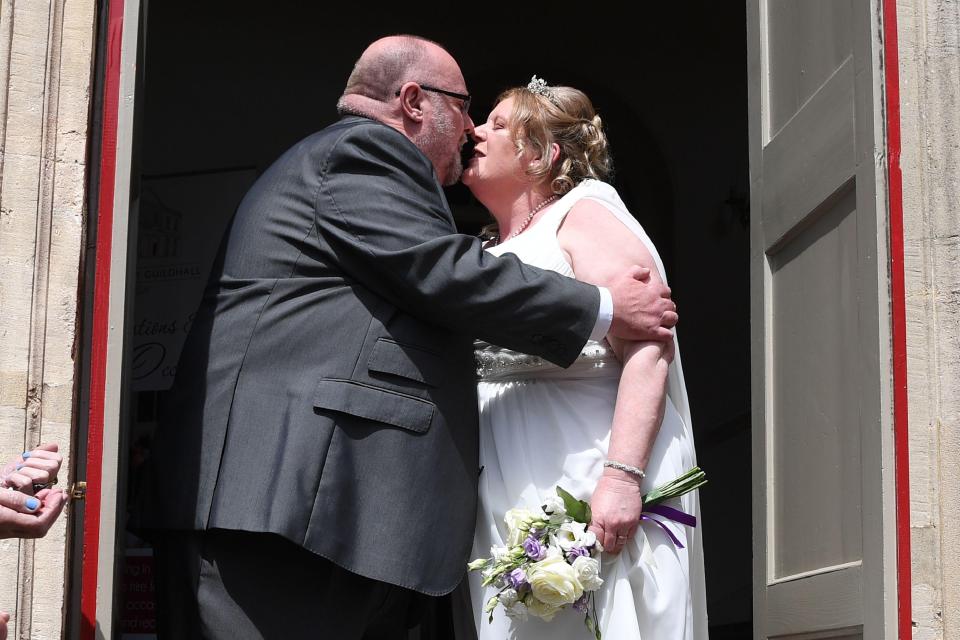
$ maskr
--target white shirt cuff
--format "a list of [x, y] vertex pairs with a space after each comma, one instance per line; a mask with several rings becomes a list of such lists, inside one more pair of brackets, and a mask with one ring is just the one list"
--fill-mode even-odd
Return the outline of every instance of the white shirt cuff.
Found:
[[608, 289], [604, 287], [598, 287], [600, 294], [600, 301], [596, 323], [590, 336], [590, 340], [597, 341], [601, 341], [606, 337], [613, 319], [613, 304], [612, 297]]

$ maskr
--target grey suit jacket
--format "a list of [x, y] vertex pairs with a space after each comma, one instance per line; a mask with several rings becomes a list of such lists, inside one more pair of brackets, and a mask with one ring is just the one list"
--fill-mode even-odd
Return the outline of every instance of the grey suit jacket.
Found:
[[597, 288], [522, 265], [514, 256], [496, 258], [484, 252], [476, 239], [455, 233], [454, 221], [429, 161], [409, 140], [391, 128], [364, 118], [347, 117], [296, 144], [257, 180], [238, 208], [179, 364], [176, 382], [153, 444], [152, 468], [137, 526], [199, 530], [214, 528], [276, 533], [356, 573], [430, 594], [449, 593], [464, 575], [474, 527], [478, 476], [477, 406], [472, 341], [476, 337], [567, 365], [575, 359], [595, 323], [599, 299]]

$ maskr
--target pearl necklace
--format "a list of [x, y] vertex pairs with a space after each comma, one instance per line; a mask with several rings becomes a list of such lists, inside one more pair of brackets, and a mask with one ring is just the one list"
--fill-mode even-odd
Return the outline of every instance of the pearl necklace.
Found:
[[[518, 228], [512, 232], [504, 239], [501, 241], [505, 242], [515, 237], [524, 231], [531, 222], [536, 214], [538, 212], [549, 204], [557, 200], [559, 196], [555, 194], [543, 201], [527, 214], [524, 220]], [[494, 244], [497, 245], [501, 243], [499, 236], [498, 236]]]

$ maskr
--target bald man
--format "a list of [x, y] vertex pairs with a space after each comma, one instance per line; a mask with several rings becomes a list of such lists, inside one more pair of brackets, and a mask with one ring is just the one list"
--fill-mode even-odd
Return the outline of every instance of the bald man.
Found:
[[260, 177], [240, 204], [177, 369], [178, 376], [154, 443], [152, 488], [138, 525], [166, 532], [157, 538], [162, 637], [402, 639], [435, 597], [450, 593], [464, 577], [476, 517], [478, 445], [473, 339], [478, 338], [569, 366], [589, 338], [611, 333], [633, 339], [667, 339], [677, 318], [667, 289], [649, 283], [639, 269], [626, 274], [608, 291], [525, 266], [511, 255], [499, 259], [485, 253], [476, 239], [458, 234], [441, 186], [455, 183], [461, 174], [460, 149], [473, 129], [467, 87], [457, 62], [438, 44], [413, 36], [394, 36], [371, 43], [357, 62], [338, 105], [341, 120], [293, 146]]

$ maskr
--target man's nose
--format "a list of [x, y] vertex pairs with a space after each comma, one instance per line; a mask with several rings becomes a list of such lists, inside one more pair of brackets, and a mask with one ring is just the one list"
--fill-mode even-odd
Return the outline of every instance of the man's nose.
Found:
[[473, 136], [476, 129], [475, 124], [469, 114], [470, 113], [465, 113], [464, 130], [468, 135]]

